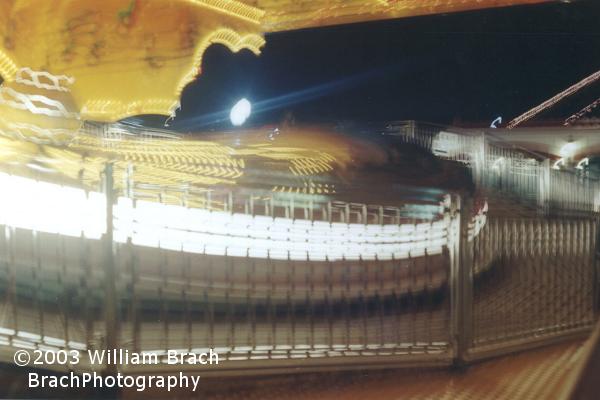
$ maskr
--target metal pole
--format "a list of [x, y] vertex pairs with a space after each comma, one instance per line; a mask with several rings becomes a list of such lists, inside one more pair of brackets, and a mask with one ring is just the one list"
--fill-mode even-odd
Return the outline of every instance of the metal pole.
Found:
[[591, 230], [591, 240], [592, 252], [593, 284], [593, 307], [594, 317], [597, 319], [599, 315], [600, 307], [600, 261], [599, 263], [600, 253], [599, 249], [600, 241], [599, 230], [600, 222], [600, 218], [597, 214], [590, 222]]
[[460, 324], [459, 316], [460, 312], [460, 303], [459, 286], [460, 242], [460, 204], [461, 200], [460, 196], [452, 196], [449, 213], [450, 215], [450, 223], [448, 253], [450, 264], [450, 280], [449, 284], [450, 290], [450, 310], [451, 332], [451, 341], [453, 345], [455, 362], [459, 359], [459, 346]]
[[[112, 163], [107, 163], [105, 167], [103, 179], [103, 187], [106, 198], [106, 232], [103, 237], [103, 254], [104, 260], [103, 265], [104, 269], [105, 293], [104, 306], [106, 350], [118, 349], [119, 340], [118, 311], [118, 305], [116, 287], [116, 274], [113, 237], [113, 206], [115, 198], [114, 187], [113, 167]], [[106, 374], [113, 374], [117, 372], [117, 365], [107, 364], [105, 371]]]
[[455, 365], [462, 368], [467, 362], [467, 358], [468, 352], [472, 344], [473, 318], [473, 243], [469, 242], [469, 224], [471, 221], [472, 199], [468, 194], [464, 194], [458, 201], [458, 210], [461, 214], [454, 216], [457, 225], [454, 230], [455, 240], [454, 247], [455, 251], [452, 260], [452, 285], [454, 305], [452, 308], [453, 316], [452, 315], [455, 337]]
[[550, 161], [546, 159], [539, 164], [539, 177], [538, 200], [538, 205], [544, 214], [548, 212], [549, 203], [550, 187]]

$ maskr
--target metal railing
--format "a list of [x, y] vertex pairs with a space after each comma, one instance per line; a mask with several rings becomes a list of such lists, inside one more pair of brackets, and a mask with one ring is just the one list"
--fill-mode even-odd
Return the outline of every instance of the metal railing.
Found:
[[[450, 327], [449, 266], [447, 243], [455, 228], [450, 212], [438, 204], [439, 217], [425, 222], [407, 223], [400, 209], [342, 203], [327, 203], [326, 212], [311, 210], [312, 219], [298, 219], [299, 210], [278, 214], [236, 214], [232, 205], [220, 210], [191, 210], [185, 207], [135, 200], [127, 209], [122, 203], [132, 199], [116, 198], [108, 164], [105, 182], [106, 199], [94, 215], [105, 222], [106, 232], [100, 240], [84, 237], [98, 233], [84, 224], [80, 235], [72, 230], [47, 233], [35, 229], [35, 222], [48, 226], [43, 213], [34, 214], [40, 219], [19, 225], [19, 218], [3, 217], [6, 225], [0, 237], [0, 266], [8, 279], [3, 283], [5, 298], [0, 341], [10, 347], [84, 350], [117, 347], [163, 354], [172, 349], [195, 350], [213, 348], [221, 354], [225, 369], [236, 369], [236, 363], [244, 362], [263, 370], [262, 361], [314, 367], [326, 363], [363, 365], [365, 359], [384, 365], [401, 362], [447, 364], [452, 360]], [[178, 232], [161, 236], [165, 226], [194, 235], [214, 235], [219, 243], [242, 239], [257, 242], [243, 251], [233, 247], [197, 249], [198, 241], [183, 238], [179, 250], [167, 245]], [[68, 189], [69, 196], [60, 198], [72, 207], [54, 208], [50, 220], [66, 219], [76, 210], [75, 199], [81, 199], [87, 209], [93, 196]], [[22, 206], [18, 199], [33, 188], [36, 181], [17, 179], [21, 192], [6, 196], [3, 209], [14, 216], [13, 208]], [[150, 245], [153, 230], [158, 232], [157, 246]], [[48, 184], [51, 194], [62, 190], [61, 186]], [[264, 254], [256, 255], [264, 241], [269, 247]], [[48, 205], [54, 204], [54, 197], [44, 196]], [[482, 223], [476, 218], [472, 235]], [[348, 242], [345, 253], [338, 243]], [[144, 214], [150, 206], [158, 213]], [[173, 218], [189, 212], [189, 218]], [[25, 204], [35, 207], [36, 198]], [[141, 372], [132, 366], [128, 372]], [[155, 367], [169, 369], [165, 363]], [[297, 200], [288, 210], [300, 204]], [[101, 226], [100, 220], [90, 225]]]
[[[408, 253], [397, 258], [318, 261], [262, 258], [201, 254], [137, 245], [130, 239], [123, 243], [107, 236], [100, 240], [38, 232], [20, 228], [4, 227], [0, 240], [4, 301], [0, 342], [9, 347], [86, 350], [116, 347], [165, 355], [168, 350], [195, 351], [212, 348], [222, 355], [222, 367], [211, 371], [272, 372], [281, 368], [361, 367], [423, 365], [448, 365], [456, 361], [510, 351], [523, 343], [540, 343], [590, 329], [593, 319], [593, 266], [595, 219], [528, 220], [490, 219], [485, 224], [472, 217], [468, 199], [455, 197], [446, 211], [447, 237], [440, 253]], [[125, 373], [139, 373], [149, 367], [127, 366]], [[164, 362], [153, 369], [167, 373], [171, 367]]]
[[476, 184], [488, 194], [502, 193], [502, 195], [537, 208], [543, 213], [596, 213], [600, 211], [600, 181], [590, 177], [582, 170], [573, 170], [555, 169], [550, 160], [541, 155], [508, 143], [501, 138], [484, 131], [458, 129], [428, 124], [418, 124], [411, 121], [387, 125], [383, 133], [396, 136], [401, 140], [422, 147], [438, 157], [463, 163], [469, 166]]
[[595, 251], [597, 232], [597, 222], [595, 218], [560, 218], [556, 219], [536, 218], [490, 217], [487, 224], [472, 243], [473, 277], [470, 286], [472, 301], [467, 306], [472, 319], [469, 341], [471, 347], [469, 357], [480, 357], [500, 354], [516, 346], [522, 346], [558, 337], [587, 332], [595, 321]]
[[[79, 351], [116, 347], [165, 355], [168, 350], [195, 351], [213, 348], [222, 355], [223, 364], [205, 372], [266, 373], [305, 369], [448, 365], [500, 354], [589, 332], [596, 315], [598, 282], [595, 261], [597, 229], [596, 186], [581, 177], [547, 169], [548, 165], [514, 150], [501, 148], [479, 136], [460, 136], [443, 157], [469, 163], [475, 180], [489, 192], [508, 189], [518, 198], [545, 211], [557, 208], [578, 212], [545, 217], [537, 212], [521, 217], [477, 214], [469, 193], [452, 194], [433, 218], [408, 220], [402, 209], [327, 201], [317, 207], [300, 199], [255, 200], [253, 196], [216, 195], [212, 213], [266, 218], [265, 239], [274, 240], [276, 219], [344, 227], [361, 238], [368, 229], [408, 229], [413, 237], [407, 243], [431, 242], [431, 237], [418, 238], [419, 224], [442, 223], [444, 239], [439, 251], [409, 251], [382, 259], [377, 251], [367, 256], [316, 259], [298, 257], [289, 248], [285, 257], [258, 256], [177, 249], [170, 246], [137, 244], [133, 229], [122, 238], [111, 235], [119, 230], [118, 194], [114, 192], [110, 167], [105, 175], [106, 232], [101, 240], [5, 225], [0, 230], [0, 357], [12, 357], [15, 348], [70, 349]], [[152, 366], [125, 366], [123, 372], [135, 374], [151, 370], [168, 373], [172, 367], [165, 363]], [[440, 136], [430, 131], [421, 137], [413, 130], [414, 142], [436, 148]], [[286, 228], [285, 242], [294, 241], [295, 229]], [[82, 371], [95, 367], [83, 364], [77, 366]], [[567, 189], [555, 194], [560, 184]]]

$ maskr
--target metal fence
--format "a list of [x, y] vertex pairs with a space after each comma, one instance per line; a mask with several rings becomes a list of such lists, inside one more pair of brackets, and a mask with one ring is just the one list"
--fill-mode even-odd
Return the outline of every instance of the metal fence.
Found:
[[[20, 200], [42, 183], [5, 176], [6, 186], [15, 189], [2, 202], [4, 228], [0, 237], [1, 288], [4, 295], [0, 340], [7, 348], [85, 349], [120, 348], [164, 355], [169, 350], [197, 351], [213, 348], [222, 356], [224, 370], [253, 367], [258, 371], [286, 366], [316, 368], [325, 365], [363, 366], [367, 364], [384, 365], [403, 363], [431, 365], [449, 364], [453, 358], [449, 286], [450, 268], [448, 243], [456, 228], [456, 216], [442, 203], [427, 220], [414, 218], [409, 223], [403, 210], [355, 204], [327, 203], [305, 214], [306, 205], [297, 200], [275, 212], [269, 207], [258, 207], [256, 215], [233, 212], [237, 207], [226, 205], [223, 209], [203, 210], [113, 196], [110, 175], [106, 175], [106, 202], [96, 202], [94, 194], [49, 184], [43, 203], [54, 211], [38, 210], [23, 220], [18, 208], [39, 206], [36, 198], [24, 203]], [[78, 208], [95, 210], [92, 217], [82, 223], [81, 230], [56, 228], [54, 233], [42, 232], [73, 215]], [[154, 369], [168, 371], [169, 367], [165, 362]], [[95, 227], [106, 228], [99, 240]], [[130, 365], [129, 373], [143, 372]], [[483, 215], [474, 220], [478, 227]], [[69, 195], [50, 195], [64, 191]]]
[[535, 218], [492, 217], [472, 243], [473, 279], [469, 282], [471, 302], [465, 306], [472, 319], [468, 335], [471, 357], [497, 354], [509, 350], [514, 346], [522, 346], [566, 335], [588, 332], [595, 321], [595, 279], [595, 252], [597, 232], [596, 218], [561, 218], [557, 219]]
[[[486, 215], [486, 207], [475, 208], [469, 194], [452, 194], [437, 208], [415, 218], [414, 211], [429, 205], [407, 203], [397, 208], [330, 202], [315, 205], [298, 198], [280, 198], [270, 202], [226, 194], [208, 199], [204, 193], [185, 195], [217, 206], [198, 211], [185, 202], [150, 205], [135, 194], [134, 183], [121, 199], [112, 189], [114, 178], [107, 167], [104, 202], [98, 202], [91, 193], [74, 193], [76, 198], [94, 202], [95, 218], [101, 218], [102, 237], [95, 238], [91, 228], [47, 232], [26, 224], [16, 225], [11, 207], [22, 206], [17, 198], [1, 204], [0, 237], [0, 356], [10, 363], [15, 348], [84, 351], [88, 349], [119, 348], [165, 355], [168, 350], [199, 352], [213, 347], [224, 362], [205, 373], [267, 373], [305, 369], [448, 365], [508, 352], [590, 331], [596, 312], [598, 284], [595, 261], [597, 228], [595, 184], [577, 176], [550, 170], [548, 164], [486, 142], [484, 137], [460, 136], [452, 143], [447, 135], [446, 158], [470, 163], [475, 181], [488, 190], [510, 191], [543, 211], [559, 208], [579, 213], [544, 217], [537, 212], [522, 216]], [[163, 362], [156, 366], [123, 366], [124, 372], [135, 374], [151, 370], [168, 373], [171, 367]], [[439, 150], [440, 134], [429, 132], [416, 141]], [[57, 220], [74, 208], [39, 209]], [[80, 370], [95, 368], [82, 362]]]
[[470, 166], [476, 185], [488, 195], [500, 195], [536, 208], [544, 214], [553, 213], [569, 214], [580, 213], [596, 213], [600, 211], [600, 181], [588, 177], [584, 170], [573, 169], [569, 170], [558, 169], [545, 157], [507, 143], [501, 138], [484, 131], [455, 129], [429, 124], [418, 124], [411, 121], [387, 125], [383, 132], [387, 134], [397, 136], [400, 140], [420, 146], [430, 151], [438, 157], [463, 163]]

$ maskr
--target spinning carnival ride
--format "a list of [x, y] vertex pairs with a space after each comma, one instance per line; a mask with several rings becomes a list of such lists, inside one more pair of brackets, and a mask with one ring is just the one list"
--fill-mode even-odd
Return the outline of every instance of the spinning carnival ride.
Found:
[[[317, 358], [328, 357], [328, 364], [364, 364], [363, 357], [373, 357], [383, 364], [405, 359], [415, 363], [450, 364], [456, 355], [457, 317], [456, 287], [459, 243], [487, 248], [500, 240], [479, 241], [487, 220], [485, 203], [459, 214], [455, 193], [467, 191], [469, 177], [461, 170], [416, 149], [394, 137], [367, 138], [311, 127], [272, 131], [254, 130], [201, 136], [201, 140], [119, 123], [122, 118], [143, 114], [175, 115], [183, 88], [200, 73], [204, 51], [212, 44], [222, 44], [236, 52], [245, 49], [260, 54], [265, 32], [540, 1], [359, 1], [109, 0], [101, 2], [80, 0], [46, 1], [7, 0], [0, 3], [0, 74], [4, 80], [0, 90], [0, 225], [0, 266], [6, 278], [0, 282], [4, 300], [0, 329], [0, 347], [88, 349], [106, 347], [125, 347], [164, 354], [167, 350], [217, 348], [228, 361], [292, 363], [300, 359], [315, 367]], [[475, 262], [477, 272], [484, 271], [501, 250], [490, 251]], [[586, 220], [574, 229], [582, 237], [593, 236]], [[590, 311], [585, 300], [580, 314], [587, 327]], [[588, 247], [569, 252], [587, 261]], [[563, 313], [560, 326], [582, 326], [562, 321], [575, 313]], [[496, 235], [511, 225], [496, 224]]]

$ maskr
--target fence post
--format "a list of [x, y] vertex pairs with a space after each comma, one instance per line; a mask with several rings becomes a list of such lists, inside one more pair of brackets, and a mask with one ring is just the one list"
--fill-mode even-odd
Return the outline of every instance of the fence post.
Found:
[[480, 151], [479, 160], [479, 164], [478, 179], [477, 184], [481, 186], [481, 187], [485, 187], [486, 181], [486, 175], [488, 170], [487, 163], [487, 140], [485, 131], [482, 131], [480, 139], [479, 153]]
[[592, 259], [593, 275], [593, 307], [594, 317], [597, 319], [600, 313], [600, 253], [599, 249], [600, 243], [600, 217], [596, 214], [591, 222], [591, 233], [592, 237], [591, 239], [592, 253], [593, 261]]
[[[106, 231], [103, 237], [102, 244], [103, 259], [104, 279], [104, 296], [105, 340], [105, 349], [108, 350], [118, 349], [119, 340], [118, 311], [118, 305], [116, 287], [116, 273], [113, 234], [113, 206], [115, 198], [113, 167], [113, 163], [106, 163], [103, 176], [103, 190], [106, 196]], [[117, 365], [108, 363], [106, 366], [105, 373], [110, 375], [116, 373]]]
[[550, 181], [550, 160], [546, 159], [539, 164], [539, 176], [538, 199], [538, 207], [544, 212], [542, 213], [547, 213], [549, 209]]
[[468, 194], [458, 197], [453, 208], [453, 241], [451, 257], [451, 305], [453, 338], [455, 349], [454, 365], [460, 367], [467, 363], [467, 355], [472, 342], [473, 319], [472, 315], [473, 299], [473, 247], [469, 240], [469, 225], [471, 221], [472, 199]]

